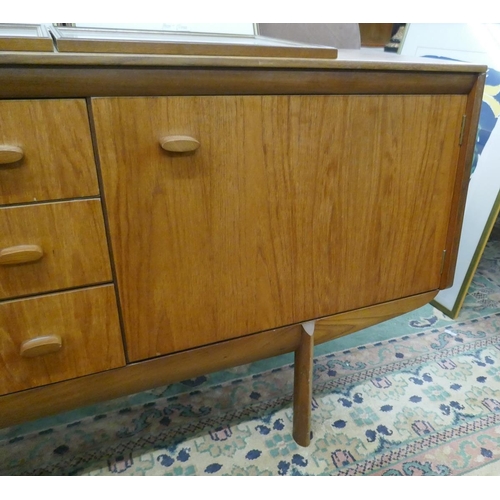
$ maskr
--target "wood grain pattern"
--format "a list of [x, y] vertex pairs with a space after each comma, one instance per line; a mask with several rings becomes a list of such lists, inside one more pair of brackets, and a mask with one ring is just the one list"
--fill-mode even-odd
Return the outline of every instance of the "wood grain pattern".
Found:
[[98, 191], [96, 173], [85, 102], [81, 100], [58, 100], [0, 101], [0, 144], [11, 145], [22, 148], [25, 156], [15, 164], [15, 168], [0, 168], [0, 205], [97, 195]]
[[[132, 364], [119, 368], [79, 378], [0, 397], [0, 428], [62, 412], [81, 406], [93, 404], [160, 386], [278, 355], [294, 351], [299, 347], [302, 325], [294, 325], [289, 327], [268, 331], [195, 349]], [[405, 313], [426, 303], [428, 294], [407, 298], [340, 315], [340, 324], [350, 324], [349, 333]], [[315, 341], [318, 342], [317, 333], [321, 331], [319, 327], [321, 322], [316, 322]], [[334, 318], [328, 318], [329, 324], [334, 324]]]
[[429, 292], [363, 308], [354, 311], [350, 311], [319, 319], [315, 322], [314, 340], [316, 345], [333, 340], [391, 319], [395, 317], [424, 306], [430, 302], [437, 294], [439, 290], [434, 290]]
[[[124, 359], [114, 291], [112, 285], [95, 288], [0, 303], [0, 394], [18, 391], [118, 367], [124, 365]], [[20, 348], [24, 342], [33, 338], [58, 334], [62, 340], [62, 348], [57, 352], [33, 358], [25, 358], [20, 355]]]
[[[421, 293], [438, 289], [459, 153], [458, 139], [466, 96], [267, 96], [263, 97], [224, 97], [93, 99], [93, 106], [109, 219], [130, 360], [138, 360]], [[198, 136], [202, 146], [191, 156], [169, 156], [158, 146], [158, 138], [171, 134]]]
[[[349, 69], [335, 70], [263, 68], [196, 68], [118, 67], [114, 68], [89, 66], [81, 68], [53, 67], [12, 67], [0, 65], [0, 98], [25, 97], [77, 97], [100, 96], [218, 95], [335, 94], [468, 94], [474, 85], [477, 74], [459, 71], [455, 73], [437, 72], [402, 71], [377, 69], [369, 70]], [[374, 69], [381, 65], [373, 64]]]
[[111, 281], [110, 264], [101, 205], [100, 200], [83, 200], [77, 201], [50, 203], [24, 206], [6, 207], [0, 209], [0, 249], [24, 245], [38, 245], [43, 251], [43, 258], [37, 261], [0, 267], [0, 299]]
[[299, 325], [254, 335], [163, 357], [132, 364], [119, 368], [79, 378], [0, 397], [0, 428], [58, 413], [79, 407], [104, 401], [209, 373], [219, 370], [244, 364], [293, 351], [297, 347], [301, 327]]

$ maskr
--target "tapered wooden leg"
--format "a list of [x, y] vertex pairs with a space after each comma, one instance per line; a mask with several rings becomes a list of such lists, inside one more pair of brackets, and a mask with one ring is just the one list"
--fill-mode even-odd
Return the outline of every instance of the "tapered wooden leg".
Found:
[[294, 378], [293, 412], [293, 436], [298, 445], [306, 447], [310, 444], [311, 413], [312, 399], [313, 358], [314, 346], [313, 336], [308, 334], [304, 329], [301, 333], [301, 338], [299, 346], [295, 353]]

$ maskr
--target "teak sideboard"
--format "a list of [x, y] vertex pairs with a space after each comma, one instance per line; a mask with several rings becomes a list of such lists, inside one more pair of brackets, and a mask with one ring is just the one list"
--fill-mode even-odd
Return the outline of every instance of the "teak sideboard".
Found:
[[3, 427], [295, 350], [294, 437], [300, 445], [309, 444], [313, 346], [420, 307], [452, 283], [486, 69], [482, 66], [379, 55], [366, 57], [355, 51], [339, 51], [338, 60], [267, 57], [159, 56], [39, 53], [0, 53], [0, 423]]

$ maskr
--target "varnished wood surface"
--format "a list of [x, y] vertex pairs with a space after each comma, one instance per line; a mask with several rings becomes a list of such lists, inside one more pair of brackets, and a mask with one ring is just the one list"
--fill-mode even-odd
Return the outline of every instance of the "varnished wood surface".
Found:
[[83, 200], [78, 201], [50, 203], [0, 208], [0, 249], [14, 247], [20, 245], [38, 245], [43, 251], [43, 257], [33, 262], [0, 266], [0, 299], [111, 281], [110, 264], [100, 200]]
[[[34, 298], [0, 303], [0, 394], [17, 391], [114, 368], [125, 365], [118, 320], [114, 290], [111, 285], [83, 290], [43, 296]], [[62, 348], [56, 352], [31, 358], [22, 357], [20, 353], [21, 347], [24, 342], [33, 338], [58, 334], [62, 340]], [[19, 415], [21, 420], [23, 410], [19, 408]], [[36, 411], [36, 403], [32, 402], [35, 407], [32, 411]], [[58, 402], [52, 401], [57, 408]]]
[[[0, 428], [73, 409], [77, 407], [93, 404], [220, 370], [293, 351], [298, 348], [302, 330], [302, 325], [294, 325], [283, 329], [277, 329], [211, 345], [133, 364], [123, 367], [69, 381], [57, 383], [47, 386], [11, 394], [0, 397]], [[416, 297], [410, 297], [360, 310], [339, 315], [340, 328], [332, 332], [331, 327], [336, 323], [334, 318], [325, 318], [316, 322], [315, 341], [319, 343], [346, 334], [346, 324], [350, 333], [410, 311], [425, 304], [429, 294], [424, 294]], [[327, 338], [322, 328], [323, 321], [328, 332]]]
[[108, 54], [75, 54], [53, 53], [49, 54], [41, 52], [36, 54], [28, 52], [24, 53], [0, 52], [0, 66], [32, 65], [55, 66], [81, 66], [94, 67], [117, 66], [121, 67], [125, 66], [196, 67], [207, 67], [290, 68], [320, 68], [344, 70], [373, 70], [434, 72], [449, 71], [477, 73], [486, 71], [486, 66], [470, 63], [403, 56], [382, 51], [339, 49], [336, 59], [323, 59], [288, 57], [238, 57], [166, 55]]
[[[95, 99], [92, 103], [130, 360], [137, 360], [181, 350], [437, 289], [445, 246], [459, 152], [459, 134], [466, 96], [346, 96], [232, 97]], [[159, 147], [158, 138], [171, 134], [190, 135], [200, 138], [200, 148], [191, 155], [170, 155]]]
[[[0, 101], [0, 144], [21, 147], [25, 156], [21, 160], [9, 166], [5, 165], [0, 168], [0, 205], [97, 195], [98, 189], [85, 100], [26, 100]], [[12, 80], [11, 85], [15, 88], [16, 82]]]
[[355, 69], [334, 70], [277, 68], [221, 68], [197, 67], [193, 68], [151, 67], [91, 67], [0, 66], [0, 98], [116, 96], [206, 95], [303, 94], [468, 94], [473, 87], [476, 79], [476, 74], [470, 73], [440, 71], [428, 72], [373, 69], [360, 71]]
[[333, 340], [391, 319], [395, 317], [424, 306], [430, 302], [437, 294], [439, 290], [435, 290], [429, 292], [363, 308], [356, 311], [351, 311], [320, 319], [315, 323], [314, 340], [316, 345]]
[[[156, 137], [157, 151], [138, 166], [153, 166], [153, 174], [135, 183], [140, 190], [149, 189], [153, 197], [140, 203], [134, 224], [121, 226], [122, 235], [113, 235], [124, 242], [154, 234], [157, 215], [163, 227], [174, 231], [159, 232], [161, 243], [152, 253], [163, 251], [149, 263], [149, 248], [127, 271], [131, 288], [135, 274], [139, 282], [151, 274], [160, 286], [147, 289], [132, 307], [144, 309], [144, 297], [150, 299], [145, 310], [161, 312], [142, 326], [161, 326], [149, 340], [136, 342], [132, 349], [157, 355], [171, 327], [169, 308], [200, 303], [193, 316], [197, 331], [179, 330], [172, 342], [175, 349], [207, 341], [219, 343], [0, 397], [0, 425], [4, 426], [123, 395], [297, 349], [300, 333], [299, 325], [222, 342], [216, 328], [225, 325], [222, 338], [241, 320], [241, 312], [231, 304], [248, 298], [250, 316], [245, 326], [262, 328], [256, 321], [276, 327], [284, 309], [308, 311], [317, 293], [321, 297], [313, 312], [319, 315], [325, 306], [348, 308], [426, 290], [420, 295], [321, 318], [316, 325], [316, 342], [322, 342], [403, 313], [435, 293], [435, 289], [448, 283], [457, 249], [456, 224], [460, 224], [467, 175], [459, 172], [470, 159], [473, 129], [466, 130], [467, 146], [458, 153], [452, 147], [460, 112], [469, 93], [467, 111], [479, 112], [480, 99], [476, 75], [485, 71], [486, 67], [419, 59], [408, 61], [394, 54], [364, 55], [360, 52], [339, 54], [338, 61], [260, 58], [109, 55], [82, 55], [0, 53], [0, 97], [9, 99], [32, 98], [151, 95], [357, 94], [366, 104], [343, 104], [328, 111], [346, 122], [312, 128], [307, 119], [303, 135], [292, 123], [305, 112], [316, 115], [316, 107], [308, 103], [283, 106], [275, 116], [265, 104], [267, 119], [246, 121], [260, 105], [230, 102], [228, 119], [208, 117], [196, 107], [178, 108], [196, 121], [202, 116], [201, 130], [236, 131], [233, 143], [214, 136], [191, 155], [197, 159], [194, 174], [173, 158], [166, 172], [155, 155], [162, 152]], [[175, 269], [174, 280], [164, 272], [163, 262], [175, 253], [192, 260], [198, 244], [204, 251], [196, 270], [207, 264], [178, 298], [177, 291], [185, 268]], [[60, 168], [47, 172], [47, 180], [62, 179], [61, 185], [71, 185], [77, 172], [78, 186], [91, 186], [88, 195], [78, 188], [73, 195], [49, 193], [47, 199], [97, 195], [97, 182], [74, 170], [63, 180]], [[181, 221], [186, 227], [176, 226], [168, 206], [156, 201], [165, 194], [164, 180], [174, 181], [179, 190], [167, 189], [176, 213], [186, 194], [185, 215], [199, 197], [199, 211]], [[56, 133], [63, 137], [73, 122], [63, 112], [34, 143], [47, 143]], [[123, 139], [112, 129], [108, 141], [146, 136], [133, 114]], [[220, 166], [234, 165], [253, 174], [241, 184], [231, 172], [221, 175]], [[7, 199], [3, 204], [39, 201], [29, 190], [39, 182], [31, 177], [18, 190], [31, 196], [21, 201]], [[309, 271], [327, 260], [325, 288], [318, 286]], [[233, 275], [223, 265], [243, 246], [241, 269]], [[297, 286], [311, 285], [302, 305], [289, 307]], [[208, 151], [217, 155], [232, 151], [223, 162], [198, 161], [196, 155]], [[86, 151], [88, 131], [74, 133], [82, 140], [67, 149]], [[0, 170], [0, 195], [14, 196], [18, 185], [9, 181], [6, 193]], [[322, 188], [314, 202], [304, 194], [313, 182]], [[345, 297], [339, 292], [343, 280], [352, 279], [354, 287]], [[115, 208], [122, 208], [129, 202], [116, 200], [123, 190], [110, 190]], [[244, 228], [233, 233], [232, 228], [240, 221], [255, 223], [254, 231]], [[339, 143], [346, 152], [331, 155], [332, 164], [316, 162], [329, 156]], [[292, 241], [293, 256], [301, 258], [297, 273], [286, 247]], [[443, 276], [439, 276], [443, 242], [448, 251]], [[231, 122], [239, 112], [244, 117], [245, 133]], [[313, 154], [303, 142], [314, 137], [320, 148]], [[301, 177], [289, 165], [305, 165], [310, 173]], [[149, 124], [170, 123], [153, 111]], [[87, 128], [85, 104], [80, 101], [81, 124]], [[206, 283], [217, 274], [221, 275], [220, 286], [210, 287]], [[266, 271], [257, 280], [251, 271], [257, 264]], [[372, 183], [385, 202], [378, 203], [368, 185]], [[253, 239], [257, 233], [270, 243], [262, 248]], [[331, 116], [320, 111], [317, 122], [331, 123]], [[202, 246], [212, 230], [218, 235], [210, 245]], [[408, 225], [393, 227], [399, 212]], [[329, 256], [317, 241], [332, 242]], [[201, 319], [202, 308], [211, 303], [217, 305], [204, 311], [210, 320]], [[351, 208], [346, 201], [349, 196], [362, 201]], [[262, 135], [255, 125], [263, 122], [269, 128]], [[263, 167], [254, 171], [252, 162], [264, 159]], [[283, 158], [282, 170], [267, 169]], [[334, 191], [343, 194], [331, 204], [327, 203]], [[295, 216], [306, 207], [299, 225], [295, 227]], [[463, 190], [449, 199], [453, 184]], [[344, 252], [338, 251], [347, 234], [349, 242]], [[460, 153], [458, 176], [451, 172]], [[406, 94], [387, 106], [392, 94]], [[327, 269], [341, 269], [332, 280]], [[27, 121], [23, 129], [40, 132]], [[451, 225], [443, 237], [446, 214]], [[82, 157], [70, 165], [88, 165]], [[268, 195], [278, 186], [275, 203]], [[142, 150], [130, 155], [143, 160]], [[236, 194], [242, 186], [242, 205]], [[9, 174], [19, 169], [17, 165], [6, 170]], [[284, 280], [277, 274], [287, 267]], [[354, 215], [359, 207], [366, 217]], [[423, 94], [446, 94], [432, 98]], [[381, 249], [381, 240], [391, 248]], [[0, 113], [0, 134], [4, 122]], [[130, 203], [135, 211], [137, 198]]]

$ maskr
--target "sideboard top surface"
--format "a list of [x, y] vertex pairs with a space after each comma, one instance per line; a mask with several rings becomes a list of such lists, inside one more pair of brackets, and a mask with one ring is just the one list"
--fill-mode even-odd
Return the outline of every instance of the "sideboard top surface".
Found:
[[6, 66], [38, 66], [59, 67], [63, 66], [96, 67], [148, 67], [153, 68], [166, 67], [257, 68], [357, 70], [418, 71], [433, 72], [445, 72], [476, 73], [486, 71], [486, 66], [476, 64], [430, 58], [424, 58], [408, 57], [382, 51], [339, 49], [337, 59], [292, 57], [214, 56], [168, 55], [148, 55], [126, 54], [35, 52], [0, 52], [0, 68]]
[[479, 75], [485, 73], [487, 66], [429, 58], [409, 58], [373, 50], [338, 50], [338, 59], [285, 57], [255, 57], [117, 54], [0, 52], [0, 98], [42, 98], [183, 95], [359, 94], [470, 94]]

